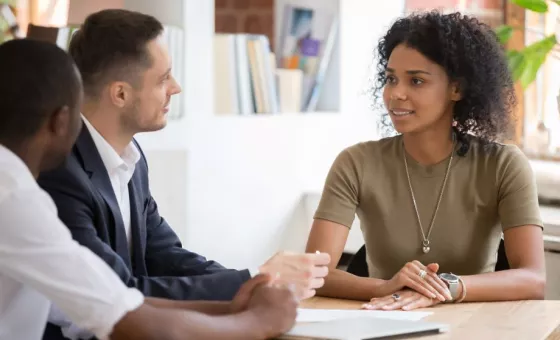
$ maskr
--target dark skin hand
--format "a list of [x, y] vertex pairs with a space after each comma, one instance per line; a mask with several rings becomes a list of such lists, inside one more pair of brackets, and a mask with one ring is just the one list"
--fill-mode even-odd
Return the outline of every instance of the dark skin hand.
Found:
[[[115, 326], [111, 335], [111, 339], [122, 340], [127, 339], [144, 340], [153, 339], [163, 340], [196, 339], [207, 340], [216, 339], [233, 340], [242, 339], [257, 340], [270, 338], [278, 336], [289, 330], [295, 322], [297, 311], [298, 302], [293, 291], [287, 288], [276, 285], [272, 285], [266, 276], [260, 276], [245, 284], [248, 286], [238, 294], [237, 307], [245, 306], [245, 310], [234, 313], [218, 315], [210, 315], [196, 311], [183, 308], [165, 308], [160, 305], [168, 303], [159, 299], [154, 302], [158, 307], [146, 303], [123, 317]], [[193, 302], [192, 306], [201, 310], [206, 310], [205, 302]]]

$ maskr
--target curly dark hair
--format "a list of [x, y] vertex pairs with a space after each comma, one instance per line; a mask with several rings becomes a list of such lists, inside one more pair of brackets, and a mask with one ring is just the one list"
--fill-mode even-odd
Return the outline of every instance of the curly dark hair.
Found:
[[[516, 104], [516, 98], [513, 83], [504, 50], [494, 32], [490, 27], [474, 18], [459, 13], [443, 14], [437, 11], [418, 12], [397, 20], [380, 40], [377, 49], [378, 65], [372, 89], [375, 106], [382, 105], [382, 90], [386, 83], [386, 70], [389, 58], [394, 48], [402, 43], [420, 52], [426, 57], [444, 68], [450, 80], [459, 82], [463, 97], [454, 107], [453, 119], [459, 141], [463, 143], [463, 155], [468, 149], [468, 135], [475, 135], [483, 142], [493, 142], [503, 138], [510, 132], [512, 118]], [[385, 131], [393, 130], [388, 113], [383, 109], [381, 124]]]

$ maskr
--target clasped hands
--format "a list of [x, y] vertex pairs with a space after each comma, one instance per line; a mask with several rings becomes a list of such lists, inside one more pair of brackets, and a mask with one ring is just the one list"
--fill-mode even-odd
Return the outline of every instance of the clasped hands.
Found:
[[363, 305], [363, 309], [374, 310], [411, 310], [433, 306], [443, 302], [452, 300], [450, 292], [446, 284], [438, 276], [439, 265], [435, 263], [424, 265], [418, 261], [412, 261], [407, 264], [389, 280], [384, 282], [379, 288], [379, 292], [378, 297], [372, 298], [370, 302]]

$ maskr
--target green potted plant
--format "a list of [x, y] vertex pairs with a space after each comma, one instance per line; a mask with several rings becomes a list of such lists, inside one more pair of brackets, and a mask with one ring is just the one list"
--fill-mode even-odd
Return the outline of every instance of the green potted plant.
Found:
[[[514, 80], [519, 82], [523, 89], [526, 89], [530, 84], [534, 82], [540, 69], [547, 59], [558, 47], [558, 43], [556, 34], [545, 35], [544, 32], [537, 32], [542, 34], [542, 38], [519, 50], [511, 49], [507, 51], [508, 62]], [[541, 118], [536, 122], [535, 126], [530, 127], [523, 140], [523, 146], [525, 151], [535, 156], [545, 156], [549, 154], [550, 142], [550, 130], [546, 125], [541, 112]], [[542, 14], [546, 14], [549, 10], [549, 3], [555, 3], [560, 5], [560, 0], [506, 0], [527, 10]], [[496, 32], [501, 42], [505, 45], [512, 36], [513, 32], [518, 29], [525, 30], [526, 26], [518, 27], [513, 27], [509, 25], [503, 25], [496, 28]]]
[[[520, 50], [509, 50], [507, 55], [514, 80], [519, 81], [524, 89], [535, 80], [538, 72], [545, 61], [547, 56], [553, 51], [557, 44], [557, 39], [555, 34], [550, 34]], [[539, 13], [547, 13], [549, 9], [549, 2], [553, 2], [560, 5], [560, 0], [507, 0], [527, 10]], [[503, 25], [496, 28], [496, 32], [501, 42], [505, 44], [511, 37], [515, 29], [525, 29], [525, 27], [513, 27], [509, 25]]]

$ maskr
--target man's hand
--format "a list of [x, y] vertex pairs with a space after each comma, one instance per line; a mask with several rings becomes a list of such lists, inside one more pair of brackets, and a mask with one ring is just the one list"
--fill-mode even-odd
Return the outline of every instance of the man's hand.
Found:
[[406, 311], [415, 309], [428, 307], [436, 305], [441, 302], [438, 300], [429, 298], [422, 294], [410, 289], [405, 289], [384, 297], [371, 299], [370, 303], [363, 305], [362, 309], [375, 310], [396, 310], [401, 309]]
[[259, 268], [259, 272], [267, 274], [271, 276], [275, 283], [292, 286], [296, 293], [297, 298], [302, 299], [310, 298], [315, 295], [316, 289], [321, 288], [324, 284], [324, 279], [328, 273], [328, 265], [330, 262], [330, 255], [326, 253], [316, 253], [298, 254], [283, 252], [279, 252], [271, 258]]
[[253, 293], [249, 302], [247, 312], [251, 314], [255, 321], [255, 326], [259, 328], [260, 338], [264, 339], [275, 337], [284, 333], [291, 329], [294, 325], [297, 314], [298, 301], [292, 290], [282, 286], [276, 285], [258, 285], [253, 289]]
[[254, 293], [255, 289], [262, 285], [270, 283], [271, 279], [268, 274], [259, 274], [242, 285], [239, 290], [234, 297], [230, 304], [230, 313], [238, 313], [247, 309], [252, 296]]

